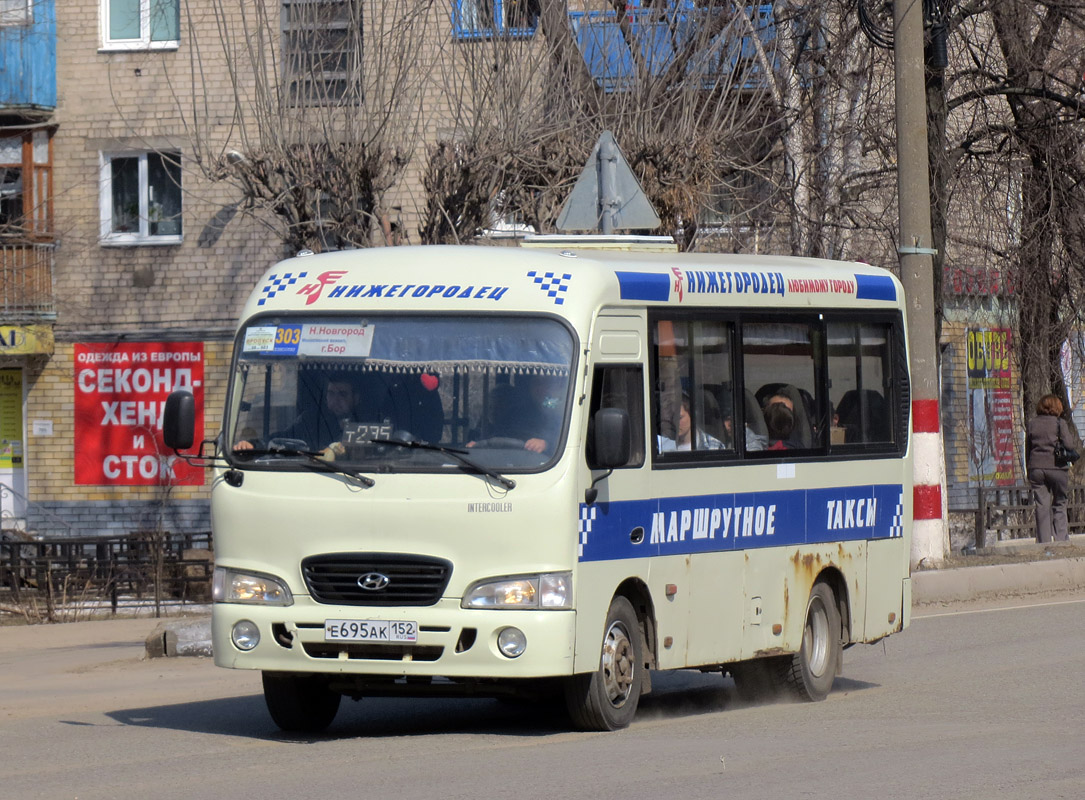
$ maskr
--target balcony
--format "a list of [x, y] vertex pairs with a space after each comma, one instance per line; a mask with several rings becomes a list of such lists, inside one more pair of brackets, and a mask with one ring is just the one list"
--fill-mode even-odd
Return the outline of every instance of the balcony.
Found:
[[16, 242], [0, 240], [0, 318], [6, 324], [42, 322], [55, 320], [55, 303], [52, 284], [55, 248], [54, 243]]
[[6, 117], [15, 116], [24, 120], [46, 120], [55, 110], [57, 101], [56, 78], [56, 28], [54, 0], [35, 0], [30, 3], [0, 3], [0, 115]]
[[[694, 8], [688, 2], [662, 7], [640, 8], [639, 3], [629, 4], [620, 17], [614, 10], [570, 12], [569, 17], [580, 49], [595, 81], [608, 92], [632, 89], [640, 76], [660, 77], [680, 58], [688, 61], [685, 69], [687, 76], [699, 76], [703, 89], [712, 89], [724, 83], [741, 90], [763, 88], [768, 82], [757, 56], [757, 41], [748, 33], [751, 25], [761, 46], [775, 65], [775, 21], [771, 5], [750, 6], [745, 9], [747, 20], [726, 20], [724, 6], [714, 9]], [[623, 19], [628, 22], [629, 38], [622, 31]]]

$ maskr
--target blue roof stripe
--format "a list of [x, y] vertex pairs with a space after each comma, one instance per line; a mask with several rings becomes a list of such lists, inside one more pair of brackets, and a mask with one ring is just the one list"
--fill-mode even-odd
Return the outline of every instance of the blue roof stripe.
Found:
[[664, 274], [615, 271], [620, 287], [620, 296], [622, 300], [667, 301], [670, 296], [671, 276]]
[[897, 300], [895, 284], [890, 276], [865, 275], [856, 274], [856, 299], [881, 300], [893, 302]]

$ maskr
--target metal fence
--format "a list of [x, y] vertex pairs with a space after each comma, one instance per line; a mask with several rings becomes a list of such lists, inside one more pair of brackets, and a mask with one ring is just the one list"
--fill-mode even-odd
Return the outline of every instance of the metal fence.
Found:
[[[993, 542], [1018, 539], [1031, 540], [1035, 538], [1035, 516], [1030, 487], [1026, 484], [1004, 487], [984, 487], [979, 490], [979, 504], [976, 514], [975, 547], [982, 548]], [[1067, 512], [1070, 534], [1085, 533], [1085, 486], [1069, 486]]]
[[21, 318], [27, 315], [33, 316], [55, 314], [52, 278], [55, 245], [51, 243], [11, 243], [0, 240], [0, 310], [8, 320]]
[[18, 538], [8, 531], [0, 545], [0, 602], [15, 607], [45, 608], [43, 616], [53, 619], [56, 609], [74, 604], [97, 602], [109, 605], [114, 614], [125, 598], [152, 601], [209, 602], [213, 560], [211, 532], [187, 533], [159, 533], [151, 531], [118, 536], [53, 538], [34, 540]]

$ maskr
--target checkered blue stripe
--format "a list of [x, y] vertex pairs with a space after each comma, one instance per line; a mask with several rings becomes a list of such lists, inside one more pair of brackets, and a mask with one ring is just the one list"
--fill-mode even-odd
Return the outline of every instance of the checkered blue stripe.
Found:
[[583, 556], [584, 548], [588, 541], [596, 515], [597, 509], [595, 505], [581, 505], [580, 508], [578, 528], [579, 537], [578, 558]]
[[568, 283], [573, 275], [566, 273], [559, 275], [552, 272], [540, 273], [536, 271], [530, 271], [526, 274], [553, 300], [556, 305], [563, 305], [568, 288]]
[[897, 538], [903, 536], [903, 492], [901, 492], [893, 516], [892, 515], [889, 531], [889, 538]]
[[301, 272], [296, 275], [289, 273], [285, 273], [281, 275], [273, 275], [269, 276], [267, 283], [261, 290], [264, 295], [258, 302], [260, 306], [264, 305], [266, 301], [273, 298], [280, 292], [295, 284], [300, 279], [306, 277], [307, 272]]

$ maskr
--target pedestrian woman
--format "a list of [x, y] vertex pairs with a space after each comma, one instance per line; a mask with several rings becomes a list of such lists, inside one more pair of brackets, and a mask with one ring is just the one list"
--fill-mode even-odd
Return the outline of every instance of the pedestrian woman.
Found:
[[1055, 465], [1054, 450], [1059, 442], [1069, 447], [1072, 442], [1068, 425], [1061, 417], [1063, 405], [1060, 399], [1051, 393], [1041, 398], [1037, 406], [1037, 415], [1028, 422], [1026, 444], [1028, 477], [1035, 505], [1036, 533], [1038, 542], [1068, 541], [1067, 503], [1068, 467]]

